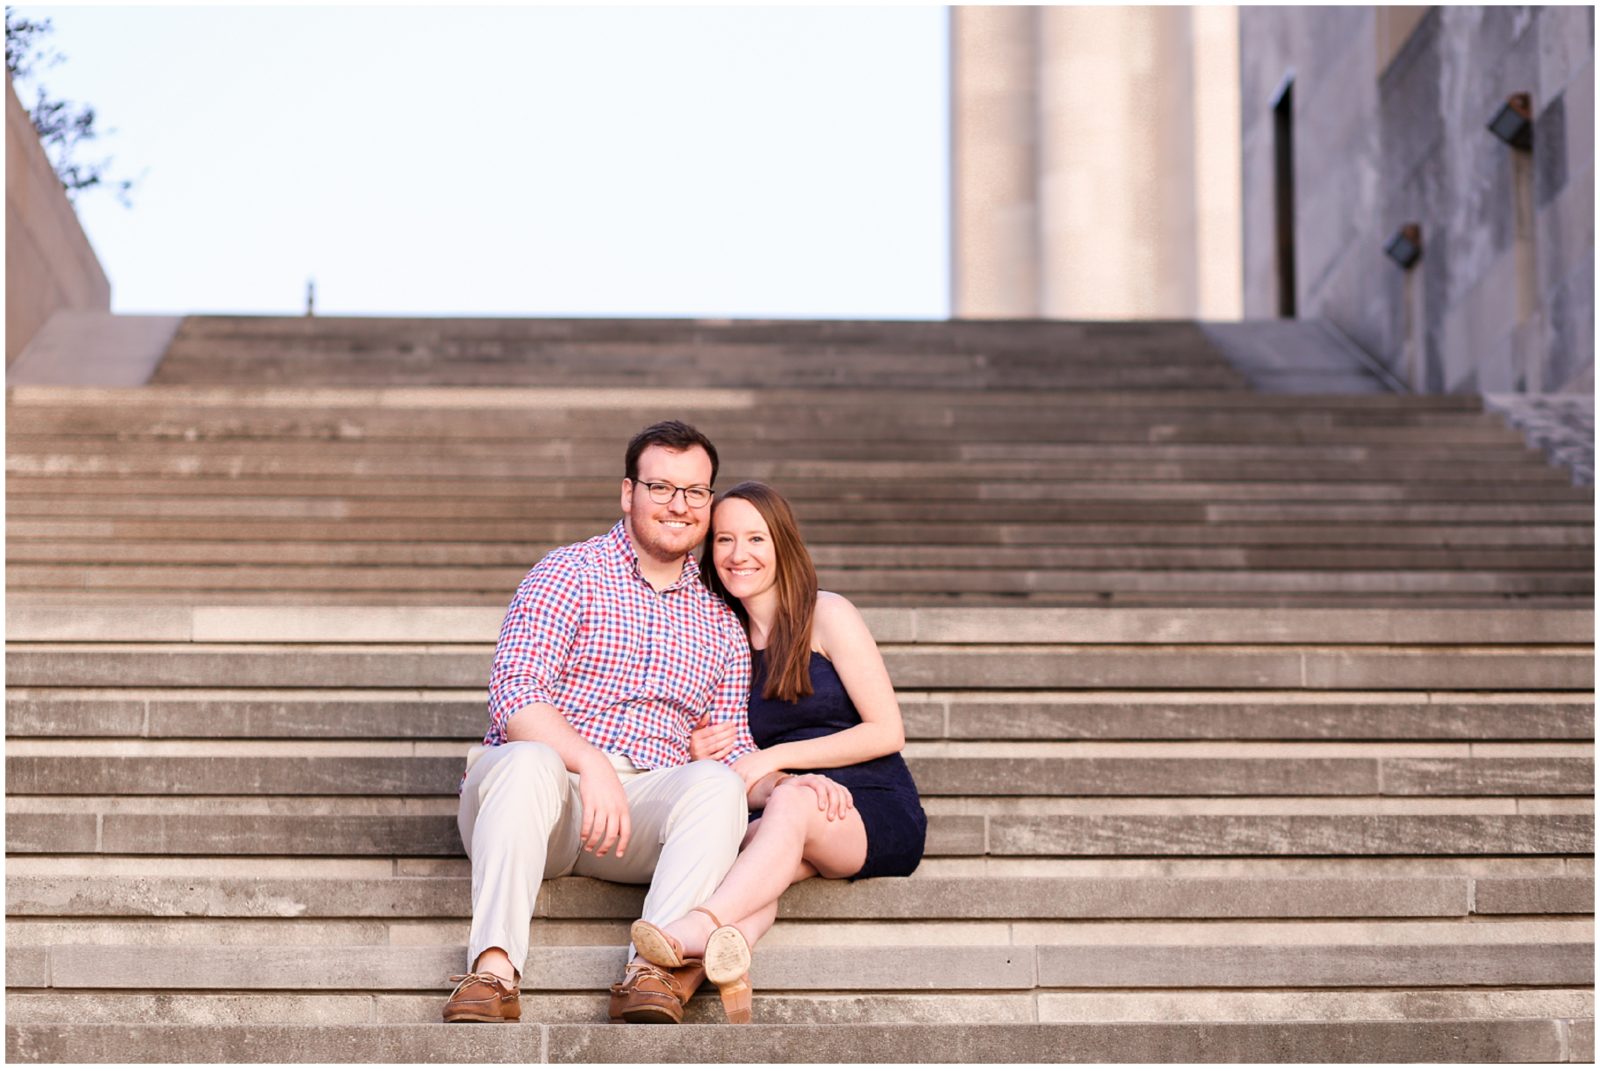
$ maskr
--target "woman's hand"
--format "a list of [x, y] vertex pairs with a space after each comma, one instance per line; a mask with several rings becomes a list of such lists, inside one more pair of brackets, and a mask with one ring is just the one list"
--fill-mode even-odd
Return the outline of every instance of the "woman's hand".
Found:
[[757, 750], [736, 760], [730, 767], [743, 778], [747, 791], [766, 776], [780, 769], [766, 750]]
[[784, 786], [802, 786], [811, 789], [817, 796], [818, 809], [826, 811], [827, 819], [831, 821], [842, 819], [853, 807], [853, 799], [849, 790], [842, 785], [820, 774], [798, 775], [785, 782]]
[[716, 723], [710, 721], [710, 713], [702, 715], [691, 732], [689, 746], [691, 760], [722, 760], [731, 752], [735, 743], [736, 725], [731, 721]]

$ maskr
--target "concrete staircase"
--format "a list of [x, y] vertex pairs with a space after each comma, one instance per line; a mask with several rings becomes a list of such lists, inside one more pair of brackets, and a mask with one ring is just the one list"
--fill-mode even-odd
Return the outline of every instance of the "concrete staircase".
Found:
[[[11, 1061], [964, 1061], [1593, 1060], [1592, 503], [1466, 399], [1261, 397], [1239, 387], [1185, 325], [516, 323], [188, 320], [150, 388], [127, 391], [12, 390], [8, 412], [7, 1053]], [[434, 1023], [465, 944], [471, 893], [453, 819], [462, 753], [484, 728], [483, 688], [502, 608], [521, 573], [548, 547], [598, 532], [613, 518], [621, 443], [641, 424], [671, 413], [697, 421], [724, 451], [722, 483], [759, 475], [792, 493], [828, 584], [864, 603], [907, 714], [907, 754], [930, 813], [929, 859], [911, 879], [798, 885], [756, 958], [756, 1027], [731, 1029], [703, 996], [678, 1030], [601, 1024], [641, 890], [570, 878], [546, 885], [534, 923], [523, 1026], [474, 1028]], [[1133, 367], [1195, 371], [1187, 389], [1120, 378], [1122, 344]], [[909, 355], [987, 382], [908, 386]]]
[[751, 476], [778, 483], [795, 501], [827, 586], [874, 605], [1311, 606], [1426, 607], [1593, 605], [1593, 500], [1472, 397], [1295, 396], [1252, 393], [1192, 324], [814, 323], [232, 319], [186, 319], [148, 388], [128, 390], [13, 388], [8, 413], [8, 590], [34, 598], [128, 602], [502, 605], [531, 560], [613, 522], [621, 442], [663, 413], [689, 418], [717, 440], [725, 458], [722, 485]]

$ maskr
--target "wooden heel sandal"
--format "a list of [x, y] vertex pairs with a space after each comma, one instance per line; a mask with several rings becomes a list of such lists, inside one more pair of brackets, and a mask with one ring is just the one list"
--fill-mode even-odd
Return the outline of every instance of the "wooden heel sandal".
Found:
[[697, 908], [698, 912], [705, 913], [717, 927], [708, 938], [704, 959], [707, 978], [718, 987], [727, 1021], [734, 1024], [747, 1024], [751, 1022], [752, 989], [748, 977], [751, 961], [751, 950], [742, 932], [732, 925], [725, 925], [705, 908]]

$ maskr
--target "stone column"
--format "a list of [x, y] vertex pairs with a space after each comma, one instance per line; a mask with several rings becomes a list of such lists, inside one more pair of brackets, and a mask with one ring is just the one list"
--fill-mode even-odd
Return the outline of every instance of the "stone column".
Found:
[[1241, 110], [1238, 7], [1232, 6], [1200, 6], [1191, 9], [1193, 52], [1197, 295], [1196, 314], [1204, 320], [1239, 320], [1243, 315]]
[[1190, 14], [1187, 8], [1121, 7], [1049, 7], [1040, 9], [1041, 229], [1045, 264], [1044, 315], [1055, 318], [1138, 318], [1192, 316], [1196, 312], [1194, 118]]
[[1040, 238], [1038, 221], [1036, 48], [1038, 9], [1023, 7], [951, 7], [952, 213], [951, 307], [954, 318], [1027, 318], [1040, 316]]

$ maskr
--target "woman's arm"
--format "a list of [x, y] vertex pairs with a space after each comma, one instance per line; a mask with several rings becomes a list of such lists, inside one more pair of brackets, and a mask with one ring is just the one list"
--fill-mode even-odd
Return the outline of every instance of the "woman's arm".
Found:
[[751, 782], [775, 769], [833, 768], [857, 764], [900, 751], [904, 745], [903, 720], [882, 656], [858, 610], [843, 596], [819, 591], [813, 627], [813, 641], [832, 662], [863, 722], [837, 733], [810, 740], [781, 744], [741, 758], [733, 767]]

